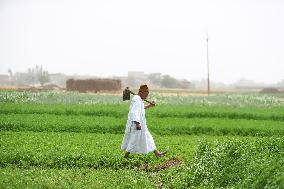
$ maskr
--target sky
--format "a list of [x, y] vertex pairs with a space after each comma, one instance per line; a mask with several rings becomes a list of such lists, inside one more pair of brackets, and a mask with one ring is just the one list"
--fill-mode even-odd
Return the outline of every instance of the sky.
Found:
[[284, 0], [171, 0], [145, 0], [141, 1], [133, 0], [65, 0], [0, 0], [0, 74], [8, 74], [9, 67], [14, 72], [25, 72], [29, 68], [40, 65], [51, 73], [57, 73], [91, 75], [103, 77], [120, 76], [127, 76], [128, 71], [140, 71], [146, 73], [157, 73], [168, 74], [178, 79], [199, 80], [207, 77], [207, 47], [206, 38], [208, 34], [208, 46], [210, 79], [216, 82], [233, 83], [243, 78], [265, 83], [276, 83], [284, 79]]

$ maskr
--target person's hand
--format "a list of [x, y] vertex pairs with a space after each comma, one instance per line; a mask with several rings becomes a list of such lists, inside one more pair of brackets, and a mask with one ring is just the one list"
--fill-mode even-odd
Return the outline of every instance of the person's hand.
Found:
[[156, 105], [157, 104], [153, 101], [151, 102], [146, 106], [145, 105], [145, 109], [152, 108], [150, 107], [155, 107]]
[[150, 106], [151, 107], [157, 106], [156, 105], [155, 101], [153, 101], [149, 104]]
[[137, 130], [141, 130], [141, 126], [140, 123], [136, 123], [136, 128]]

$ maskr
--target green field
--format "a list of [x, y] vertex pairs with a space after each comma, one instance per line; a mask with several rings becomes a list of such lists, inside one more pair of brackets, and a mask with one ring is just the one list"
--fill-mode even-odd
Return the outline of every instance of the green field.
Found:
[[157, 93], [151, 94], [149, 98], [154, 100], [158, 103], [157, 107], [147, 110], [146, 114], [148, 127], [154, 138], [156, 144], [159, 149], [169, 149], [169, 153], [165, 157], [158, 159], [151, 153], [147, 155], [131, 155], [128, 160], [124, 159], [120, 146], [123, 136], [128, 112], [129, 102], [122, 102], [121, 96], [115, 95], [85, 94], [65, 92], [42, 92], [38, 93], [7, 91], [0, 91], [0, 188], [284, 188], [284, 109], [283, 96], [279, 95], [247, 94], [220, 94], [207, 97], [197, 96], [167, 96]]

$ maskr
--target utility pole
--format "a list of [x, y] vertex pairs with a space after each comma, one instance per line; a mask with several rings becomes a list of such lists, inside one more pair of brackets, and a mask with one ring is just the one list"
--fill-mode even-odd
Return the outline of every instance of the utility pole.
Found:
[[210, 94], [210, 85], [209, 70], [209, 53], [208, 42], [209, 44], [208, 32], [206, 37], [207, 49], [207, 69], [208, 73], [207, 78], [207, 86], [208, 88], [207, 87], [208, 97]]

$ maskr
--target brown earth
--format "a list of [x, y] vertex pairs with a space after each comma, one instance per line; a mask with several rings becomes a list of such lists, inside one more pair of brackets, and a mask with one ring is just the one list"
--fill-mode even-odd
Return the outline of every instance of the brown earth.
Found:
[[172, 158], [168, 160], [167, 160], [164, 162], [160, 164], [153, 166], [152, 166], [148, 164], [141, 165], [138, 169], [140, 170], [147, 171], [152, 171], [157, 172], [162, 170], [169, 169], [173, 167], [177, 167], [183, 164], [184, 162], [180, 159], [176, 158]]

